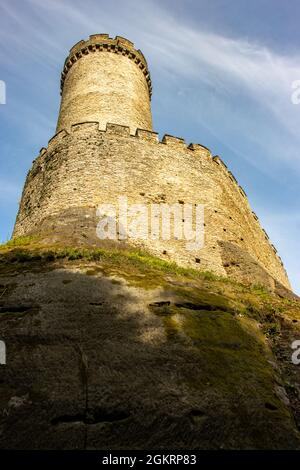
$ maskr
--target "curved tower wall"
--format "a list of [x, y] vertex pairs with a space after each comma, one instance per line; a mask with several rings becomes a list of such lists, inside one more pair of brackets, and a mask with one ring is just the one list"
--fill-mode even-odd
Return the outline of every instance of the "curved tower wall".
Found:
[[118, 196], [127, 196], [129, 204], [170, 204], [204, 204], [205, 237], [204, 248], [188, 251], [185, 240], [178, 240], [173, 236], [168, 240], [142, 240], [128, 239], [129, 243], [145, 249], [162, 258], [176, 262], [181, 265], [210, 271], [242, 281], [272, 286], [274, 278], [289, 289], [289, 282], [281, 260], [255, 215], [251, 210], [245, 193], [219, 157], [213, 157], [208, 149], [198, 144], [186, 145], [183, 139], [166, 135], [160, 143], [156, 133], [138, 129], [136, 135], [131, 135], [128, 127], [108, 124], [106, 131], [100, 131], [98, 123], [83, 123], [72, 126], [70, 133], [62, 131], [49, 141], [48, 148], [42, 150], [28, 175], [13, 236], [36, 234], [48, 237], [50, 241], [68, 240], [79, 245], [102, 245], [96, 235], [97, 219], [97, 209], [100, 204], [118, 204]]
[[118, 36], [114, 39], [109, 38], [108, 35], [92, 35], [88, 41], [81, 41], [72, 48], [64, 66], [61, 81], [61, 103], [57, 127], [57, 132], [64, 129], [70, 129], [71, 125], [79, 122], [94, 121], [99, 122], [100, 128], [104, 130], [108, 122], [129, 126], [132, 133], [138, 128], [152, 130], [151, 101], [151, 81], [147, 63], [141, 51], [135, 49], [133, 43]]

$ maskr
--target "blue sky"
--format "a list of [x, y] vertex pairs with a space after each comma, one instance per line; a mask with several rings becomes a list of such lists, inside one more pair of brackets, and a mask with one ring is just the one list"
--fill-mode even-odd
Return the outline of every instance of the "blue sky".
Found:
[[300, 293], [299, 248], [300, 229], [299, 190], [300, 164], [300, 105], [291, 104], [292, 82], [300, 79], [300, 0], [183, 0], [121, 0], [0, 0], [0, 79], [7, 83], [7, 105], [0, 105], [0, 240], [5, 241], [10, 237], [25, 177], [32, 161], [54, 133], [59, 105], [59, 83], [61, 69], [68, 51], [72, 45], [94, 33], [106, 33], [128, 37], [145, 54], [150, 68], [154, 87], [152, 105], [154, 127], [161, 135], [167, 133], [183, 137], [189, 142], [201, 143], [222, 157], [245, 190], [252, 206], [282, 257], [295, 291]]

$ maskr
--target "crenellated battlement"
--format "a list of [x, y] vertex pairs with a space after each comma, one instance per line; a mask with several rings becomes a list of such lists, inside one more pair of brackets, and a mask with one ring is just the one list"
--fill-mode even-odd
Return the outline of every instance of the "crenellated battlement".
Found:
[[167, 145], [173, 148], [189, 150], [195, 154], [195, 156], [204, 156], [212, 158], [210, 150], [206, 147], [200, 144], [191, 143], [187, 144], [183, 138], [166, 134], [165, 134], [160, 141], [158, 132], [156, 132], [138, 128], [134, 134], [131, 134], [129, 126], [125, 126], [113, 123], [107, 123], [105, 130], [100, 129], [99, 122], [92, 122], [89, 121], [85, 122], [73, 124], [70, 131], [62, 130], [55, 134], [48, 142], [48, 150], [60, 143], [64, 140], [66, 136], [82, 132], [98, 133], [100, 135], [104, 134], [134, 138], [155, 144]]
[[61, 130], [51, 138], [50, 139], [48, 142], [48, 146], [47, 148], [48, 152], [50, 151], [69, 134], [66, 130]]
[[146, 129], [139, 129], [139, 127], [136, 131], [135, 136], [139, 139], [154, 143], [159, 143], [159, 135], [157, 132], [145, 130]]
[[221, 172], [227, 182], [234, 193], [236, 198], [242, 198], [240, 204], [245, 204], [254, 223], [259, 229], [279, 261], [281, 266], [284, 265], [274, 246], [270, 241], [266, 231], [262, 229], [257, 215], [250, 208], [246, 194], [243, 188], [239, 185], [237, 180], [224, 162], [218, 155], [213, 156], [208, 148], [200, 144], [191, 143], [187, 144], [183, 138], [166, 134], [160, 140], [157, 132], [147, 130], [138, 128], [134, 134], [130, 134], [130, 127], [108, 122], [105, 130], [101, 130], [98, 122], [88, 122], [77, 123], [72, 125], [70, 131], [62, 130], [55, 135], [49, 140], [47, 149], [42, 147], [39, 155], [33, 164], [29, 177], [31, 179], [44, 170], [44, 166], [55, 155], [59, 152], [69, 148], [73, 137], [88, 141], [92, 138], [97, 142], [101, 142], [105, 138], [112, 139], [120, 142], [124, 139], [134, 142], [144, 142], [147, 147], [150, 145], [154, 153], [161, 147], [170, 149], [168, 150], [174, 153], [175, 160], [177, 153], [187, 152], [185, 156], [193, 155], [196, 159], [207, 163], [211, 162], [212, 170]]
[[86, 55], [101, 52], [109, 52], [122, 55], [133, 61], [139, 68], [145, 76], [148, 86], [150, 98], [152, 94], [152, 85], [151, 78], [146, 59], [141, 51], [136, 49], [135, 48], [133, 43], [127, 39], [117, 35], [115, 38], [110, 38], [108, 34], [95, 34], [90, 36], [88, 40], [81, 40], [70, 49], [70, 53], [65, 61], [61, 77], [61, 93], [62, 93], [66, 76], [73, 65], [75, 63], [81, 58]]
[[165, 134], [162, 139], [161, 143], [177, 147], [187, 147], [187, 146], [184, 139], [179, 137], [175, 137], [168, 134]]
[[210, 150], [206, 147], [201, 144], [190, 143], [187, 148], [193, 152], [196, 156], [200, 156], [205, 157], [209, 159], [212, 159], [212, 155]]
[[[96, 133], [100, 135], [108, 135], [119, 137], [128, 137], [149, 143], [162, 145], [170, 147], [173, 149], [182, 150], [187, 150], [195, 155], [195, 157], [202, 157], [212, 160], [212, 155], [209, 149], [201, 144], [197, 144], [193, 143], [187, 144], [183, 138], [166, 134], [160, 140], [158, 132], [138, 128], [134, 134], [131, 134], [129, 126], [125, 126], [113, 123], [107, 123], [105, 130], [100, 129], [99, 122], [92, 122], [88, 121], [86, 122], [78, 123], [72, 125], [70, 131], [62, 130], [57, 133], [49, 140], [47, 149], [42, 149], [45, 151], [51, 152], [53, 148], [62, 143], [66, 137], [75, 134], [85, 133], [87, 132], [92, 134]], [[225, 164], [222, 161], [222, 165], [227, 168]], [[214, 161], [216, 161], [216, 157], [214, 157]], [[218, 157], [219, 161], [222, 160]]]

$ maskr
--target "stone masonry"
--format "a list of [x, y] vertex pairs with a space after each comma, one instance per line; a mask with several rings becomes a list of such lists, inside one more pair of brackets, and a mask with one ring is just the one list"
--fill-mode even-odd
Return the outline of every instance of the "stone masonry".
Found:
[[57, 132], [64, 129], [68, 130], [72, 124], [89, 121], [96, 121], [100, 123], [100, 128], [104, 130], [107, 122], [130, 126], [132, 133], [138, 128], [152, 129], [152, 120], [150, 103], [151, 95], [151, 80], [146, 61], [141, 51], [134, 50], [134, 46], [129, 40], [117, 36], [114, 40], [109, 38], [107, 34], [92, 35], [88, 41], [81, 41], [72, 48], [64, 66], [61, 82], [62, 98], [57, 128]]
[[213, 156], [207, 148], [198, 144], [187, 145], [183, 139], [167, 135], [160, 141], [157, 133], [153, 132], [150, 106], [151, 82], [147, 64], [141, 52], [135, 50], [132, 43], [122, 38], [112, 39], [103, 34], [91, 36], [88, 41], [81, 41], [71, 49], [62, 74], [62, 100], [56, 135], [50, 140], [47, 148], [42, 149], [28, 174], [14, 231], [14, 237], [32, 234], [56, 234], [58, 239], [67, 229], [76, 234], [79, 244], [97, 244], [96, 229], [97, 222], [96, 211], [99, 204], [116, 204], [119, 196], [127, 196], [129, 204], [165, 203], [170, 204], [204, 204], [205, 244], [200, 250], [187, 251], [185, 240], [179, 240], [174, 237], [169, 240], [128, 240], [131, 244], [143, 248], [162, 258], [174, 261], [181, 265], [207, 270], [242, 281], [266, 284], [272, 289], [276, 282], [290, 289], [289, 281], [281, 260], [250, 206], [244, 191], [219, 157]]

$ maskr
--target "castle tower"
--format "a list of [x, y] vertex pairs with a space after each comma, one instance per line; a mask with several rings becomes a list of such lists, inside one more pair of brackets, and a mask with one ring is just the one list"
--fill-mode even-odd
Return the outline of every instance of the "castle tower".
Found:
[[57, 131], [70, 129], [72, 124], [89, 121], [99, 122], [100, 129], [105, 130], [107, 123], [114, 123], [129, 126], [132, 134], [139, 128], [152, 130], [152, 121], [150, 101], [151, 97], [151, 81], [147, 63], [141, 51], [135, 49], [133, 43], [119, 36], [114, 39], [109, 38], [107, 34], [92, 35], [87, 41], [80, 41], [72, 48], [65, 62], [61, 80], [61, 104], [57, 127]]
[[[140, 51], [136, 50], [131, 42], [118, 36], [114, 40], [101, 33], [78, 43], [71, 49], [62, 74], [62, 99], [56, 135], [51, 138], [46, 149], [42, 148], [27, 177], [14, 230], [13, 236], [35, 235], [47, 243], [60, 243], [72, 246], [101, 246], [105, 241], [98, 237], [99, 207], [107, 204], [115, 208], [120, 198], [126, 197], [129, 205], [141, 204], [148, 210], [154, 204], [180, 205], [182, 211], [186, 204], [193, 208], [200, 204], [204, 207], [205, 242], [202, 248], [187, 249], [186, 240], [172, 233], [169, 240], [160, 235], [154, 239], [149, 236], [140, 238], [125, 236], [126, 244], [144, 249], [161, 258], [176, 262], [181, 265], [214, 272], [244, 282], [263, 284], [273, 289], [277, 282], [290, 289], [289, 281], [282, 262], [250, 206], [245, 192], [220, 158], [211, 154], [210, 150], [199, 144], [187, 145], [183, 138], [166, 135], [160, 140], [158, 134], [152, 130], [150, 101], [151, 93], [151, 82], [146, 60]], [[119, 229], [113, 242], [117, 246], [125, 240], [117, 236]], [[183, 211], [181, 221], [185, 221]], [[118, 222], [117, 212], [114, 218]]]

